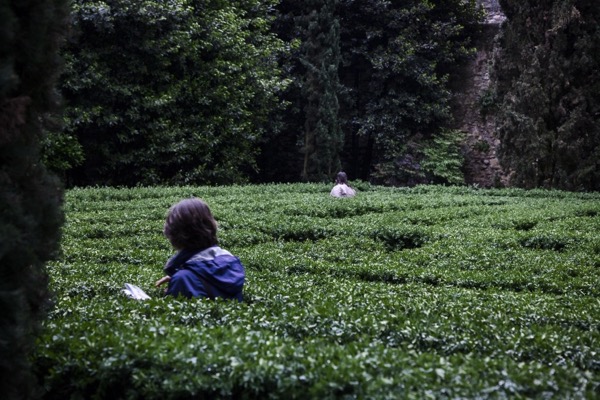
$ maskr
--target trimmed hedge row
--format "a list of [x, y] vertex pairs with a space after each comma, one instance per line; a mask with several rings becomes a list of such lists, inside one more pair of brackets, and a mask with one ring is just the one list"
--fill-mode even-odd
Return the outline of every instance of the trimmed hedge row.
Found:
[[[598, 271], [600, 263], [600, 195], [542, 191], [484, 190], [423, 186], [412, 189], [393, 189], [363, 185], [354, 199], [331, 199], [328, 186], [295, 184], [221, 187], [107, 189], [77, 189], [68, 191], [61, 260], [48, 267], [56, 302], [34, 355], [38, 375], [46, 390], [45, 398], [203, 398], [478, 398], [533, 397], [587, 398], [598, 396], [600, 388], [600, 300]], [[221, 244], [241, 258], [248, 272], [244, 303], [162, 298], [160, 290], [152, 287], [171, 251], [161, 232], [166, 209], [173, 203], [192, 194], [207, 200], [220, 223]], [[154, 298], [144, 302], [131, 301], [120, 292], [125, 281], [140, 285]]]

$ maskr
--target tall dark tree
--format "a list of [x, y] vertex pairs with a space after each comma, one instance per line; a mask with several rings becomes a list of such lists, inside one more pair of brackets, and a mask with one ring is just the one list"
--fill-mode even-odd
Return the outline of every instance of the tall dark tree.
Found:
[[511, 184], [528, 188], [537, 187], [556, 188], [572, 190], [600, 190], [600, 91], [600, 8], [595, 0], [564, 0], [524, 1], [502, 0], [501, 4], [508, 18], [501, 41], [502, 51], [496, 61], [497, 94], [500, 101], [498, 120], [502, 121], [498, 131], [501, 141], [500, 157], [505, 169], [511, 172]]
[[339, 107], [338, 96], [340, 89], [338, 74], [338, 70], [341, 59], [339, 44], [339, 22], [336, 16], [336, 9], [337, 0], [315, 1], [302, 2], [302, 9], [305, 14], [296, 18], [296, 25], [301, 29], [303, 42], [300, 48], [300, 61], [306, 70], [300, 80], [302, 97], [304, 101], [304, 144], [303, 148], [304, 160], [301, 176], [303, 180], [329, 180], [340, 168], [340, 154], [343, 144], [343, 137], [338, 118]]
[[3, 399], [20, 399], [34, 397], [36, 385], [30, 369], [28, 356], [31, 351], [48, 296], [47, 279], [45, 265], [57, 252], [63, 215], [61, 210], [62, 192], [57, 180], [49, 175], [40, 161], [40, 141], [44, 136], [43, 122], [51, 111], [56, 110], [57, 100], [54, 85], [61, 63], [57, 55], [60, 41], [66, 24], [67, 0], [3, 0], [0, 4], [0, 384]]
[[340, 166], [339, 158], [343, 147], [343, 136], [339, 120], [339, 97], [341, 88], [338, 71], [341, 58], [339, 44], [339, 22], [337, 16], [338, 0], [316, 1], [303, 1], [283, 0], [277, 6], [278, 16], [274, 23], [274, 32], [285, 41], [292, 44], [292, 51], [290, 55], [280, 60], [287, 77], [291, 82], [282, 98], [287, 107], [285, 111], [277, 116], [279, 124], [277, 132], [271, 132], [268, 141], [263, 144], [262, 173], [264, 180], [329, 180]]

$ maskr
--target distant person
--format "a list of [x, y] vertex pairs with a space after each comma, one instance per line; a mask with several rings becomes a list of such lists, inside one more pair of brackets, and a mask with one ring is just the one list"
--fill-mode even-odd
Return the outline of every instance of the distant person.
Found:
[[165, 294], [175, 296], [182, 295], [188, 298], [197, 297], [235, 299], [242, 302], [242, 290], [245, 279], [245, 271], [244, 267], [239, 259], [217, 245], [217, 224], [207, 204], [196, 197], [180, 201], [169, 209], [164, 226], [164, 234], [178, 253], [168, 260], [164, 268], [165, 276], [156, 282], [157, 287], [168, 282]]
[[351, 188], [348, 184], [347, 174], [344, 172], [339, 172], [336, 178], [335, 185], [330, 193], [331, 196], [339, 198], [344, 197], [354, 197], [356, 193], [354, 189]]

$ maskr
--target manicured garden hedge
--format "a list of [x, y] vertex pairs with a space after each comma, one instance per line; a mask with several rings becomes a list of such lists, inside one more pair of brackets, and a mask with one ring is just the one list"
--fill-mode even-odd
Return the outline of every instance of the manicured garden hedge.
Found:
[[[330, 199], [328, 185], [308, 184], [204, 187], [112, 189], [106, 188], [73, 189], [66, 193], [66, 214], [61, 259], [48, 267], [55, 301], [33, 359], [47, 399], [90, 398], [182, 399], [191, 398], [525, 398], [592, 398], [600, 395], [600, 194], [516, 189], [480, 190], [463, 187], [420, 186], [412, 189], [375, 188], [359, 182], [359, 195], [352, 199]], [[244, 303], [164, 298], [152, 283], [162, 276], [162, 266], [172, 252], [161, 231], [166, 209], [178, 200], [194, 195], [207, 200], [219, 222], [221, 245], [240, 257], [248, 270]], [[128, 299], [121, 290], [125, 281], [139, 285], [154, 298], [141, 302]]]

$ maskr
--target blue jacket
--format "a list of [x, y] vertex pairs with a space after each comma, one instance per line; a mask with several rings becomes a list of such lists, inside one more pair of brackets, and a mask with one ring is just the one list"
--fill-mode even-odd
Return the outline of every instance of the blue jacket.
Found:
[[245, 279], [245, 270], [240, 260], [229, 252], [217, 246], [213, 246], [200, 251], [194, 250], [182, 250], [169, 259], [164, 269], [166, 274], [172, 276], [165, 294], [175, 296], [182, 295], [189, 298], [196, 297], [235, 299], [242, 302], [242, 290]]

